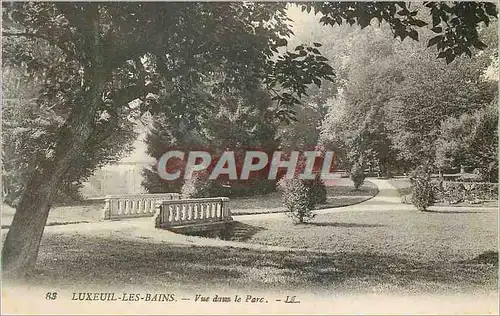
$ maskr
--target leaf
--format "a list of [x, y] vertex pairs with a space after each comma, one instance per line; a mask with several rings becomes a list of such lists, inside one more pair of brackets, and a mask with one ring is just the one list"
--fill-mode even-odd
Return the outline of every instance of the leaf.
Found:
[[496, 5], [493, 3], [485, 3], [485, 10], [488, 15], [494, 16], [496, 17], [498, 13], [497, 10]]
[[446, 63], [449, 64], [456, 58], [456, 56], [453, 52], [452, 49], [448, 49], [445, 51], [445, 55]]
[[440, 35], [436, 36], [430, 39], [428, 43], [427, 47], [431, 47], [431, 46], [435, 45], [443, 39], [443, 35]]
[[411, 24], [416, 26], [418, 27], [422, 27], [427, 25], [428, 24], [424, 21], [415, 19]]
[[436, 33], [441, 33], [442, 31], [442, 27], [436, 26], [438, 27], [433, 27], [431, 30]]
[[482, 42], [476, 38], [472, 40], [472, 45], [476, 48], [482, 50], [488, 46], [486, 45]]
[[296, 47], [295, 50], [296, 51], [303, 50], [304, 48], [304, 46], [302, 45], [300, 45]]
[[464, 50], [465, 54], [468, 55], [469, 58], [472, 58], [472, 53], [471, 51], [467, 46]]
[[314, 83], [318, 86], [319, 89], [321, 86], [321, 80], [317, 78], [313, 78]]
[[433, 15], [432, 18], [433, 27], [435, 27], [441, 23], [441, 20], [439, 16], [435, 15]]
[[317, 42], [313, 42], [313, 45], [316, 47], [321, 47], [322, 45], [322, 44]]
[[418, 41], [418, 32], [415, 30], [411, 30], [409, 34], [409, 37], [416, 41]]

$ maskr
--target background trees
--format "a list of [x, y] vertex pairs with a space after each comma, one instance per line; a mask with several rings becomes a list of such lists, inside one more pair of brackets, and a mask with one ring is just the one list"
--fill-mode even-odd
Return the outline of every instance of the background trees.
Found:
[[[465, 154], [468, 142], [464, 140], [459, 141], [458, 135], [465, 133], [471, 135], [472, 130], [457, 122], [459, 117], [477, 117], [488, 108], [497, 93], [497, 82], [486, 75], [492, 64], [490, 53], [477, 51], [470, 57], [457, 57], [449, 66], [435, 59], [435, 52], [420, 42], [393, 43], [387, 35], [390, 31], [381, 27], [366, 27], [366, 37], [353, 49], [343, 90], [336, 99], [332, 100], [331, 106], [322, 126], [321, 140], [339, 153], [344, 162], [344, 167], [349, 169], [356, 161], [368, 166], [376, 164], [384, 174], [387, 169], [397, 170], [396, 166], [407, 165], [410, 169], [422, 164], [434, 167], [451, 167], [451, 161], [444, 162], [443, 157], [452, 155], [450, 146]], [[496, 145], [494, 136], [481, 134], [488, 139], [485, 143], [492, 148]], [[470, 166], [486, 167], [487, 162], [476, 159]], [[456, 141], [448, 146], [442, 145], [447, 141], [451, 141], [451, 134], [457, 135]], [[488, 39], [491, 29], [484, 29], [479, 33]], [[462, 129], [462, 133], [449, 130], [451, 123], [455, 128]], [[420, 32], [422, 38], [429, 38], [430, 33]], [[438, 141], [443, 132], [449, 136], [442, 135], [446, 140]], [[495, 134], [495, 128], [490, 124], [491, 132]]]

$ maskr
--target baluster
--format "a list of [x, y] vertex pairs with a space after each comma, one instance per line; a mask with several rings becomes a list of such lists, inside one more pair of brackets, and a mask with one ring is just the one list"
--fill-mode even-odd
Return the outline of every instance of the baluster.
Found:
[[172, 223], [176, 223], [177, 221], [178, 214], [178, 210], [177, 206], [179, 205], [173, 205], [173, 214]]
[[183, 222], [186, 221], [187, 217], [186, 204], [182, 204], [180, 205], [181, 209], [182, 219], [181, 219]]
[[166, 204], [161, 206], [162, 210], [162, 215], [160, 224], [167, 224], [168, 226], [169, 222], [170, 210], [169, 205]]
[[188, 221], [192, 221], [193, 219], [193, 211], [192, 213], [193, 205], [191, 204], [187, 204], [188, 217], [187, 218]]
[[119, 214], [119, 200], [115, 199], [112, 199], [111, 202], [110, 216], [115, 216], [113, 215]]
[[120, 200], [115, 201], [117, 202], [117, 207], [116, 212], [117, 210], [116, 214], [118, 215], [121, 215], [122, 213], [122, 201]]
[[123, 214], [126, 215], [128, 214], [128, 208], [129, 208], [128, 204], [128, 200], [124, 200], [126, 201], [123, 201]]
[[221, 199], [220, 204], [221, 212], [222, 216], [221, 219], [225, 219], [226, 217], [226, 206], [223, 199]]
[[202, 220], [204, 219], [203, 209], [203, 205], [201, 203], [197, 203], [197, 205], [199, 212], [199, 219]]
[[168, 225], [170, 225], [172, 221], [171, 219], [172, 215], [172, 206], [168, 204], [166, 206], [167, 211], [166, 214], [166, 223], [167, 221]]

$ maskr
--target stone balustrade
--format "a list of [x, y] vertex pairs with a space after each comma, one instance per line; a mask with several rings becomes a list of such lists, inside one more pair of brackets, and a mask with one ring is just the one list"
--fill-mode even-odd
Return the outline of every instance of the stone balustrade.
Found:
[[158, 193], [156, 194], [138, 194], [130, 195], [126, 194], [122, 195], [109, 195], [105, 197], [105, 205], [103, 209], [103, 219], [108, 220], [116, 220], [129, 218], [150, 217], [154, 215], [162, 202], [172, 200], [177, 200], [181, 198], [180, 194], [176, 193]]
[[227, 197], [217, 197], [215, 198], [183, 199], [163, 201], [155, 217], [155, 227], [164, 228], [168, 229], [169, 228], [188, 225], [219, 223], [227, 222], [232, 220], [228, 204], [229, 200]]

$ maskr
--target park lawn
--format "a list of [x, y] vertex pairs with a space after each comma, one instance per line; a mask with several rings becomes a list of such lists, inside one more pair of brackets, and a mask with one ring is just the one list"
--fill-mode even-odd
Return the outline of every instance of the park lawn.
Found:
[[[342, 178], [328, 181], [326, 189], [327, 191], [327, 203], [317, 206], [318, 209], [330, 208], [346, 206], [356, 204], [371, 198], [377, 194], [378, 190], [376, 186], [371, 182], [366, 180], [359, 190], [354, 190], [353, 185], [351, 180]], [[236, 215], [254, 214], [271, 213], [284, 212], [283, 202], [279, 193], [274, 192], [269, 194], [250, 197], [231, 198], [229, 204], [231, 212]]]
[[412, 260], [427, 262], [432, 261], [466, 260], [487, 251], [497, 251], [498, 231], [498, 213], [496, 209], [439, 208], [432, 212], [422, 212], [389, 204], [387, 205], [377, 205], [374, 209], [357, 211], [355, 205], [349, 210], [340, 210], [336, 212], [322, 213], [317, 210], [317, 216], [308, 224], [296, 225], [286, 216], [270, 219], [262, 217], [253, 219], [249, 216], [240, 222], [259, 229], [247, 229], [251, 234], [240, 237], [247, 242], [268, 245], [347, 253], [358, 253], [362, 251], [367, 253], [408, 258]]
[[[333, 295], [355, 293], [359, 294], [386, 293], [401, 295], [407, 294], [488, 293], [496, 290], [497, 283], [497, 266], [472, 260], [462, 261], [446, 258], [437, 261], [416, 259], [395, 251], [378, 253], [367, 248], [364, 242], [353, 237], [354, 249], [329, 253], [310, 251], [276, 251], [243, 246], [229, 247], [221, 240], [219, 246], [200, 246], [179, 244], [161, 237], [169, 233], [159, 230], [153, 231], [159, 238], [152, 238], [150, 228], [142, 239], [140, 231], [131, 232], [132, 227], [121, 226], [111, 229], [102, 223], [95, 223], [91, 231], [84, 229], [76, 229], [77, 225], [50, 227], [45, 231], [37, 264], [36, 274], [30, 279], [30, 284], [54, 289], [69, 288], [81, 290], [115, 287], [121, 291], [158, 290], [171, 292], [179, 289], [189, 292], [196, 292], [214, 289], [233, 292], [237, 290], [282, 292], [284, 288], [293, 293], [301, 291]], [[392, 248], [394, 241], [388, 240], [388, 248]], [[295, 231], [290, 231], [288, 237], [293, 239]]]

